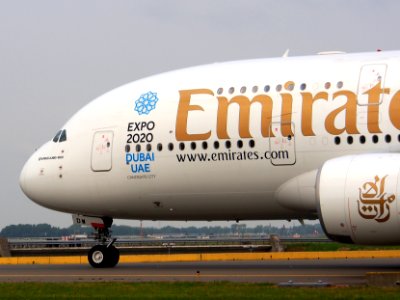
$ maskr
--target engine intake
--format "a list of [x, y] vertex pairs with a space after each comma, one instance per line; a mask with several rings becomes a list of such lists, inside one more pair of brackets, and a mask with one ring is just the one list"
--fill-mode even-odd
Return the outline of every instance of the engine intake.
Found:
[[371, 245], [379, 245], [400, 244], [399, 217], [399, 188], [400, 154], [372, 154], [345, 156], [327, 161], [319, 171], [317, 178], [316, 195], [319, 218], [327, 236], [334, 240], [341, 242]]

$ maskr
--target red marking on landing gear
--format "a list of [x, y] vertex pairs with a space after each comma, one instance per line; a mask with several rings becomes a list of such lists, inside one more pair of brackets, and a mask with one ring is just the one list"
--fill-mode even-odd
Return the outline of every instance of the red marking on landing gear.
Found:
[[91, 223], [91, 226], [95, 228], [105, 228], [105, 225], [100, 223]]

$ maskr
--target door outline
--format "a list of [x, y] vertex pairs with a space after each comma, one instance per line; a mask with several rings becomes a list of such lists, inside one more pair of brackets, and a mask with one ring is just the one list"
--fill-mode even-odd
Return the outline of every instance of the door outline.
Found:
[[[296, 160], [297, 160], [296, 156], [295, 137], [296, 133], [295, 132], [295, 125], [293, 122], [289, 123], [272, 122], [270, 126], [269, 133], [270, 137], [269, 138], [269, 150], [271, 154], [273, 150], [274, 151], [288, 151], [289, 155], [289, 161], [285, 162], [278, 158], [271, 158], [269, 159], [272, 165], [277, 166], [285, 166], [292, 165], [296, 164]], [[284, 137], [281, 133], [282, 126], [287, 126], [290, 125], [293, 135], [289, 135]], [[279, 144], [281, 149], [273, 148]], [[293, 159], [290, 159], [292, 155]]]
[[385, 88], [387, 69], [388, 68], [387, 64], [367, 64], [362, 66], [360, 70], [357, 91], [357, 104], [360, 106], [370, 106], [379, 105], [383, 102], [385, 95], [383, 92], [380, 96], [380, 99], [378, 103], [369, 104], [368, 101], [362, 101], [362, 99], [368, 98], [363, 93], [373, 87], [378, 83], [381, 82], [381, 89]]
[[93, 172], [109, 172], [112, 168], [112, 155], [114, 131], [108, 130], [106, 131], [98, 131], [94, 132], [93, 137], [92, 143], [91, 158], [91, 168]]

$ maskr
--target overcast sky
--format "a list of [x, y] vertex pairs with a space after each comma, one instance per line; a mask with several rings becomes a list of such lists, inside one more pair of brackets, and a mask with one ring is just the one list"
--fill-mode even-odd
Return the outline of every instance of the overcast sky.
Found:
[[[379, 48], [385, 50], [400, 50], [399, 27], [400, 1], [371, 0], [355, 1], [346, 0], [340, 1], [295, 0], [291, 1], [246, 0], [240, 1], [211, 0], [191, 1], [187, 0], [99, 1], [88, 0], [82, 1], [0, 0], [0, 134], [1, 138], [0, 157], [0, 229], [9, 224], [46, 222], [58, 226], [68, 226], [72, 223], [70, 215], [58, 213], [41, 207], [30, 201], [21, 191], [18, 184], [19, 173], [24, 163], [36, 148], [54, 136], [55, 132], [79, 109], [94, 98], [122, 84], [153, 74], [189, 66], [221, 61], [280, 56], [289, 48], [291, 55], [310, 55], [321, 51], [338, 50], [349, 52], [374, 51]], [[176, 223], [160, 222], [159, 226]], [[138, 225], [132, 221], [127, 224]]]

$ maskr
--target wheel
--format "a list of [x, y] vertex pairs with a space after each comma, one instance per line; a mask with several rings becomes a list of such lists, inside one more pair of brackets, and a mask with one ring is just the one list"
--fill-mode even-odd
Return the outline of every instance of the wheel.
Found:
[[111, 246], [107, 248], [108, 254], [108, 263], [107, 267], [114, 267], [118, 264], [120, 256], [119, 251], [117, 248], [112, 245]]
[[95, 268], [109, 268], [114, 267], [118, 264], [119, 260], [119, 250], [113, 246], [112, 245], [108, 247], [105, 245], [97, 245], [93, 247], [89, 250], [88, 256], [88, 260], [91, 266]]
[[95, 268], [101, 268], [106, 267], [108, 253], [107, 249], [105, 245], [97, 245], [93, 247], [89, 250], [88, 256], [88, 260], [91, 266]]

